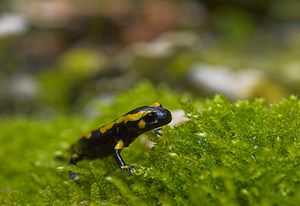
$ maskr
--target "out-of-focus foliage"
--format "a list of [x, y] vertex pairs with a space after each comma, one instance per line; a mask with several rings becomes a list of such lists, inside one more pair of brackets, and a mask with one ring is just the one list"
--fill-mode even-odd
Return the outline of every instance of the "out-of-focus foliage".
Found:
[[[293, 96], [272, 105], [267, 105], [261, 98], [251, 102], [242, 100], [231, 104], [225, 97], [219, 96], [205, 100], [192, 100], [184, 96], [180, 100], [164, 87], [156, 91], [149, 83], [143, 83], [134, 89], [118, 97], [116, 101], [108, 107], [98, 107], [102, 112], [100, 118], [86, 119], [81, 116], [63, 116], [48, 120], [21, 117], [1, 118], [1, 129], [0, 174], [1, 187], [0, 192], [0, 204], [5, 205], [21, 204], [58, 205], [169, 205], [295, 205], [300, 204], [299, 193], [299, 122], [300, 100]], [[61, 154], [75, 138], [100, 124], [108, 121], [138, 105], [146, 104], [158, 100], [169, 109], [183, 108], [190, 120], [173, 128], [167, 126], [163, 128], [163, 134], [160, 138], [150, 132], [142, 136], [156, 142], [155, 147], [151, 149], [145, 147], [144, 142], [140, 137], [128, 148], [123, 151], [124, 159], [136, 167], [133, 175], [122, 174], [118, 168], [113, 157], [97, 160], [80, 162], [78, 168], [70, 167], [65, 163], [54, 160], [54, 156]], [[67, 172], [71, 169], [80, 173], [80, 186], [69, 180]]]

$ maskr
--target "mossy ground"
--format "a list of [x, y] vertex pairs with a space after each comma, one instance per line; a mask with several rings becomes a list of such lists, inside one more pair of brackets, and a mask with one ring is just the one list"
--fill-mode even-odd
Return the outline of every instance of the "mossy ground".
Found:
[[[179, 97], [164, 88], [155, 89], [147, 82], [120, 96], [109, 106], [98, 106], [100, 117], [88, 118], [78, 115], [65, 115], [44, 119], [40, 117], [3, 117], [0, 121], [0, 184], [0, 205], [300, 205], [300, 100], [293, 96], [272, 105], [266, 105], [263, 100], [231, 102], [221, 96], [206, 100], [191, 100], [185, 97]], [[125, 160], [135, 166], [137, 171], [132, 175], [122, 174], [117, 167], [115, 160], [111, 157], [99, 160], [80, 162], [78, 168], [71, 168], [67, 163], [56, 161], [54, 157], [58, 151], [63, 151], [74, 141], [83, 134], [96, 127], [111, 120], [135, 107], [160, 101], [167, 108], [174, 109], [183, 108], [190, 120], [174, 128], [164, 127], [163, 136], [159, 137], [150, 132], [144, 135], [156, 143], [155, 148], [147, 149], [138, 139], [122, 153]], [[69, 168], [80, 172], [80, 186], [69, 180], [68, 173]]]

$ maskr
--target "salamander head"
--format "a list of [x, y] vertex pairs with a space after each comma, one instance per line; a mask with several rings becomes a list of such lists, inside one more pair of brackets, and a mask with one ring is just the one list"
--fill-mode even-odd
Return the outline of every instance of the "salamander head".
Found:
[[163, 107], [162, 105], [158, 103], [154, 103], [154, 104], [137, 108], [127, 113], [124, 117], [127, 118], [127, 123], [125, 119], [125, 123], [129, 131], [135, 132], [140, 134], [147, 131], [163, 126], [171, 122], [172, 118], [170, 111], [164, 108]]

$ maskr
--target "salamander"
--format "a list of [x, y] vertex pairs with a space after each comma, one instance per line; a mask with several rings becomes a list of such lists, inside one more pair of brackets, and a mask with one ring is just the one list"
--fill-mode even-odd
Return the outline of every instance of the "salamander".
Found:
[[[122, 171], [122, 172], [127, 171], [131, 174], [132, 167], [126, 164], [122, 158], [120, 153], [124, 147], [128, 147], [138, 136], [148, 131], [156, 129], [171, 122], [172, 118], [170, 111], [166, 109], [159, 103], [155, 103], [151, 105], [139, 107], [130, 111], [111, 122], [96, 129], [83, 136], [70, 147], [71, 156], [69, 163], [76, 166], [76, 162], [86, 159], [95, 159], [105, 157], [113, 154], [117, 163]], [[70, 172], [70, 176], [73, 180], [77, 178], [78, 174], [74, 172]]]

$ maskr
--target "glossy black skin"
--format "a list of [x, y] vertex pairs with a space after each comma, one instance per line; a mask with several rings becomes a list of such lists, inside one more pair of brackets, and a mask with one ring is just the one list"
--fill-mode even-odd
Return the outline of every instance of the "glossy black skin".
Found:
[[[118, 118], [124, 118], [129, 117], [126, 115], [134, 114], [145, 111], [151, 111], [151, 112], [140, 118], [134, 121], [124, 121], [120, 123], [116, 123], [109, 129], [103, 133], [99, 132], [101, 127], [92, 131], [89, 138], [85, 137], [80, 138], [76, 143], [72, 145], [71, 150], [72, 157], [69, 162], [74, 165], [79, 161], [83, 159], [94, 159], [108, 156], [109, 155], [115, 154], [115, 157], [120, 167], [126, 165], [122, 159], [120, 155], [121, 149], [117, 150], [115, 148], [116, 145], [121, 139], [124, 143], [124, 147], [128, 147], [136, 138], [143, 133], [160, 127], [167, 124], [172, 120], [171, 113], [160, 105], [159, 107], [144, 106], [135, 109]], [[140, 128], [138, 124], [141, 120], [145, 121], [145, 128]], [[73, 176], [78, 174], [72, 173]]]

